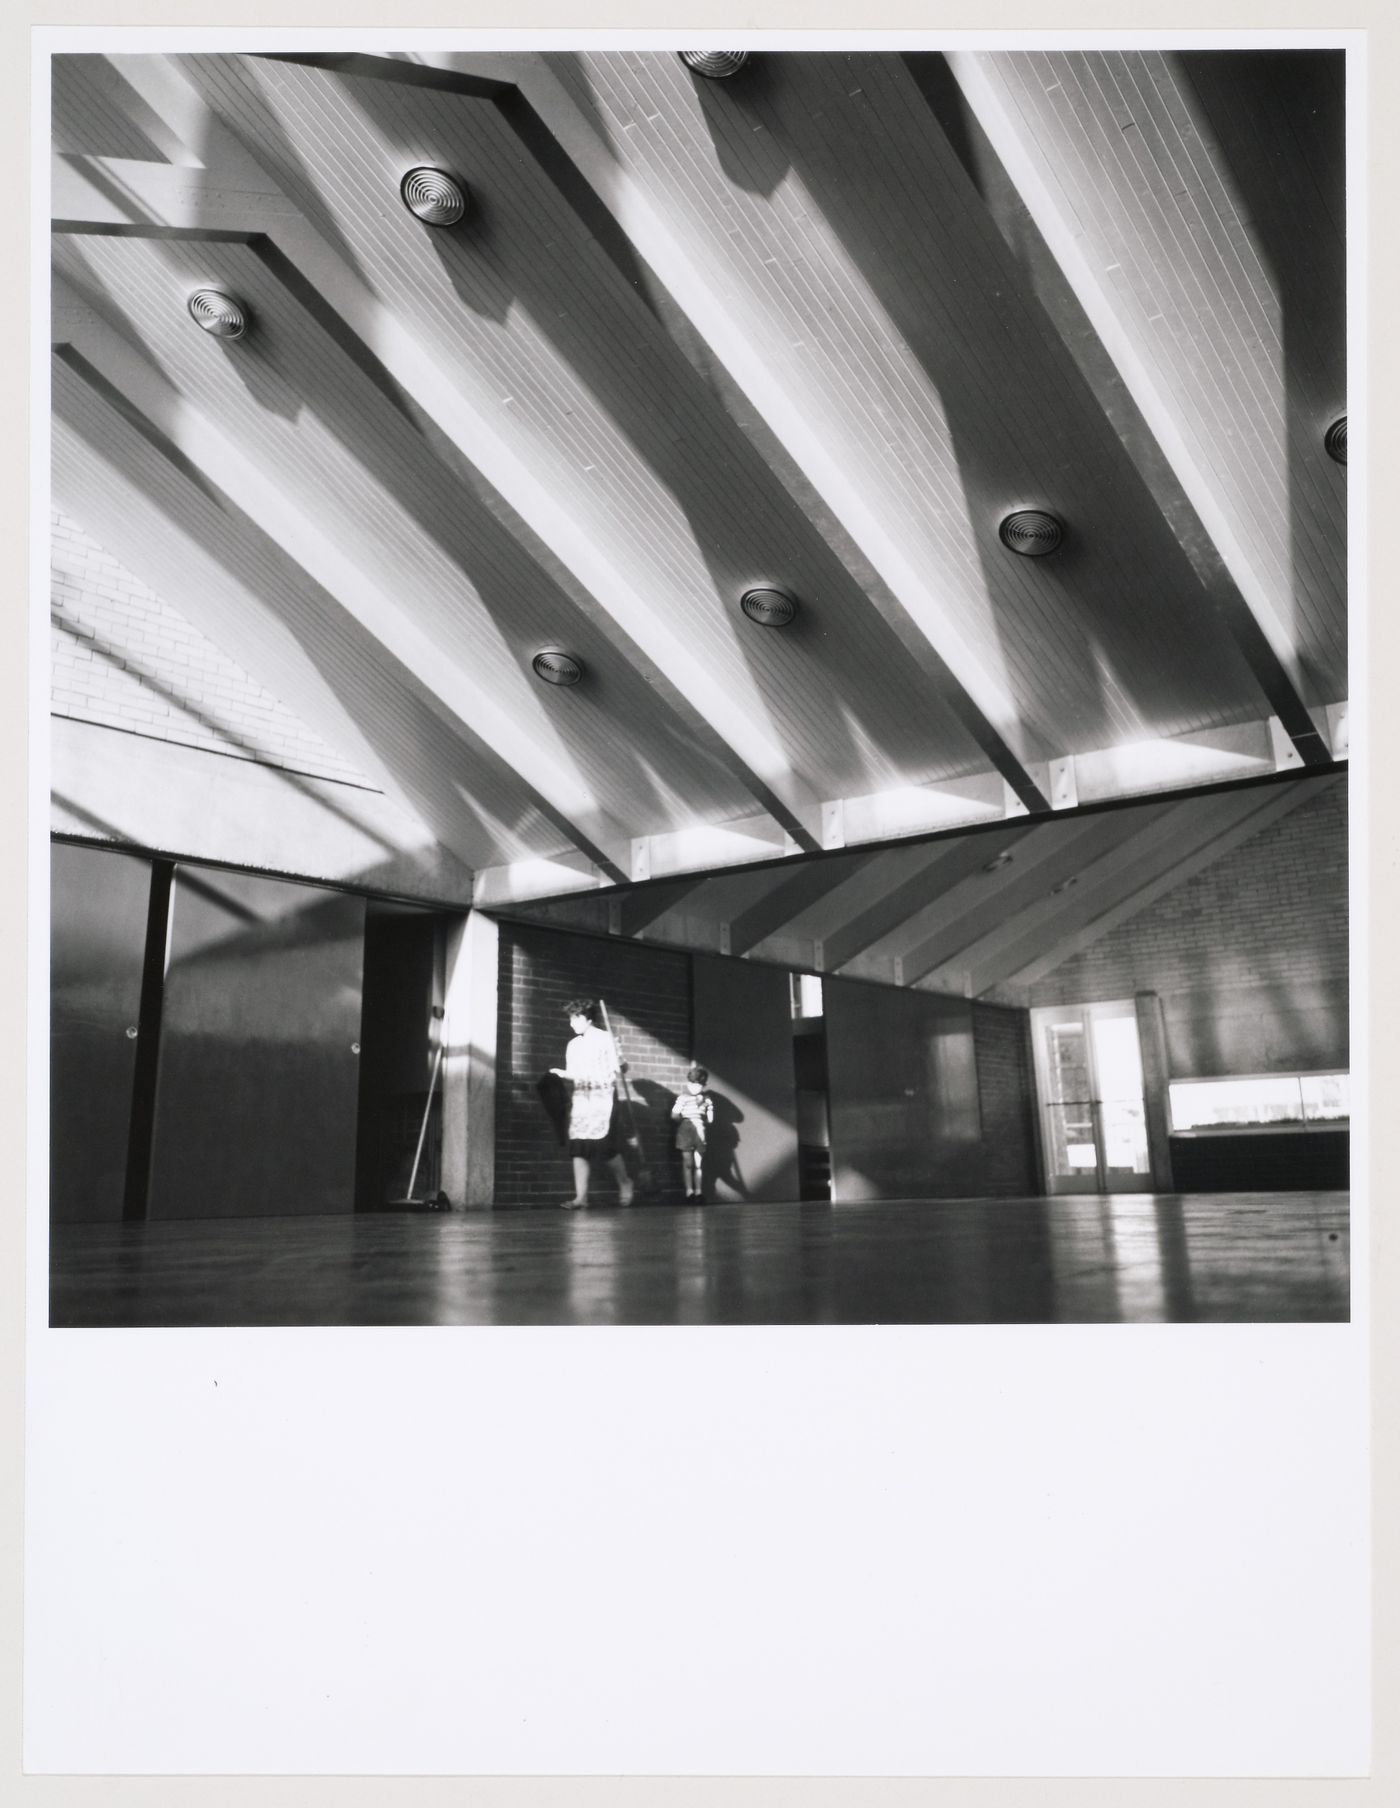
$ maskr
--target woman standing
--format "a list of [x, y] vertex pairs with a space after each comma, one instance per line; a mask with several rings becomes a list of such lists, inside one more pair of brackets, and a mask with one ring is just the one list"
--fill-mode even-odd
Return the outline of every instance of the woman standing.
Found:
[[596, 1025], [596, 1001], [577, 998], [565, 1007], [574, 1036], [567, 1047], [564, 1068], [550, 1070], [571, 1084], [569, 1143], [574, 1179], [574, 1197], [561, 1203], [566, 1210], [587, 1206], [592, 1160], [605, 1160], [617, 1180], [621, 1205], [631, 1205], [634, 1188], [618, 1149], [613, 1114], [616, 1081], [623, 1069], [612, 1037]]

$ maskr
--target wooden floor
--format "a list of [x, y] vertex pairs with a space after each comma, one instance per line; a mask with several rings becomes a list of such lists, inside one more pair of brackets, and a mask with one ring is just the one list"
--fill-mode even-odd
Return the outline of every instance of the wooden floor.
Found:
[[1349, 1314], [1348, 1196], [1343, 1192], [1232, 1195], [757, 1205], [284, 1218], [54, 1227], [50, 1322], [55, 1326], [984, 1323], [1346, 1320]]

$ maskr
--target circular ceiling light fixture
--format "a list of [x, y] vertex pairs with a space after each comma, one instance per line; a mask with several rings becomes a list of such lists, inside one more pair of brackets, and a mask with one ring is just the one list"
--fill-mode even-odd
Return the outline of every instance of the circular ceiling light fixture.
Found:
[[744, 614], [756, 624], [771, 628], [782, 628], [791, 624], [797, 614], [797, 604], [793, 598], [781, 590], [768, 586], [759, 586], [750, 589], [741, 596], [740, 605]]
[[1330, 457], [1344, 467], [1347, 463], [1347, 445], [1348, 417], [1344, 413], [1328, 428], [1324, 440], [1325, 449]]
[[985, 873], [994, 873], [1004, 868], [1013, 862], [1014, 856], [1010, 850], [1003, 850], [992, 859], [984, 864], [981, 870]]
[[224, 292], [213, 288], [200, 288], [190, 295], [187, 304], [190, 315], [203, 330], [218, 338], [233, 340], [243, 337], [248, 327], [248, 313], [242, 304]]
[[1059, 519], [1046, 511], [1035, 509], [1016, 510], [1003, 520], [999, 529], [999, 538], [1008, 549], [1023, 556], [1032, 557], [1046, 556], [1060, 548], [1064, 538], [1064, 528]]
[[583, 663], [574, 656], [559, 649], [546, 649], [537, 653], [532, 659], [532, 668], [538, 678], [549, 684], [564, 687], [576, 685], [583, 676]]
[[469, 202], [469, 192], [464, 184], [443, 170], [429, 166], [418, 166], [409, 170], [402, 179], [400, 187], [401, 197], [409, 211], [425, 224], [437, 228], [446, 228], [458, 224], [466, 214]]
[[718, 51], [683, 51], [679, 53], [682, 61], [694, 72], [710, 79], [728, 79], [740, 71], [748, 60], [749, 52], [716, 50]]

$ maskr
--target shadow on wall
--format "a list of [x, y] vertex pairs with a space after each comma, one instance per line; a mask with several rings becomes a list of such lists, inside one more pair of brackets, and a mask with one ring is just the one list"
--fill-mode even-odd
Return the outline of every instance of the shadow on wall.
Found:
[[714, 1116], [705, 1156], [704, 1173], [707, 1189], [721, 1189], [742, 1201], [748, 1201], [750, 1194], [739, 1159], [739, 1151], [742, 1135], [739, 1126], [744, 1121], [744, 1114], [727, 1094], [711, 1090], [714, 1107]]
[[654, 1190], [670, 1192], [669, 1182], [679, 1183], [679, 1163], [671, 1144], [671, 1110], [677, 1096], [674, 1090], [657, 1081], [629, 1077], [638, 1144], [632, 1153], [627, 1150], [628, 1116], [626, 1104], [620, 1107], [624, 1158], [635, 1181], [641, 1178], [640, 1170], [646, 1169]]
[[[715, 1111], [706, 1146], [704, 1172], [707, 1194], [714, 1197], [716, 1187], [725, 1189], [722, 1196], [747, 1201], [751, 1195], [738, 1157], [744, 1113], [727, 1094], [711, 1090]], [[678, 1094], [672, 1089], [652, 1080], [638, 1079], [631, 1083], [637, 1104], [637, 1124], [642, 1150], [664, 1151], [661, 1167], [654, 1158], [651, 1165], [653, 1183], [660, 1183], [663, 1176], [679, 1185], [680, 1159], [675, 1147], [675, 1123], [671, 1114]], [[629, 1168], [636, 1179], [635, 1157], [627, 1159]], [[625, 1138], [626, 1110], [623, 1106], [621, 1119]]]

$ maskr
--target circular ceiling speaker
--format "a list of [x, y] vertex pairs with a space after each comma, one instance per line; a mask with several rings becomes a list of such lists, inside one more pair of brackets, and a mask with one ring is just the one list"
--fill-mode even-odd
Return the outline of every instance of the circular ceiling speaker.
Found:
[[240, 338], [245, 334], [248, 324], [248, 315], [243, 305], [224, 292], [211, 288], [201, 288], [189, 296], [188, 303], [189, 314], [202, 329], [216, 337], [232, 340]]
[[797, 612], [796, 602], [784, 592], [772, 587], [762, 586], [745, 591], [740, 600], [741, 609], [749, 619], [762, 626], [773, 628], [784, 628], [792, 622]]
[[682, 61], [694, 72], [711, 79], [726, 79], [736, 74], [747, 63], [749, 52], [721, 51], [683, 51], [679, 53]]
[[1327, 430], [1324, 441], [1326, 451], [1333, 460], [1345, 466], [1347, 462], [1347, 441], [1348, 419], [1347, 415], [1341, 415]]
[[1023, 556], [1038, 557], [1052, 553], [1060, 547], [1064, 538], [1064, 528], [1058, 518], [1042, 510], [1026, 509], [1016, 511], [1006, 517], [1000, 525], [999, 536], [1006, 548]]
[[537, 677], [548, 684], [565, 687], [576, 685], [583, 675], [583, 664], [572, 655], [557, 649], [547, 649], [536, 654], [532, 661], [532, 667]]
[[402, 179], [400, 190], [405, 205], [420, 221], [432, 227], [445, 228], [457, 224], [465, 215], [468, 207], [469, 191], [453, 177], [441, 169], [427, 166], [418, 166], [408, 171]]

